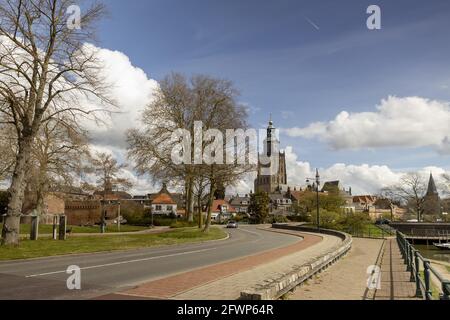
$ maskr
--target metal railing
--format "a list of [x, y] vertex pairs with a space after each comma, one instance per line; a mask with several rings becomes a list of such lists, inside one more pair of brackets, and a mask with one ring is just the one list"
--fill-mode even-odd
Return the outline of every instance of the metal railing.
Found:
[[439, 281], [440, 285], [439, 300], [450, 300], [450, 280], [446, 279], [431, 265], [430, 260], [424, 258], [417, 249], [414, 248], [408, 241], [403, 233], [397, 231], [397, 240], [408, 271], [410, 272], [410, 281], [416, 283], [416, 296], [428, 300], [432, 300], [436, 297], [433, 296], [433, 286], [431, 277], [434, 276]]
[[394, 236], [396, 231], [391, 229], [384, 228], [378, 225], [371, 225], [367, 228], [357, 229], [349, 227], [343, 229], [344, 232], [348, 233], [354, 237], [359, 238], [385, 239], [391, 236]]

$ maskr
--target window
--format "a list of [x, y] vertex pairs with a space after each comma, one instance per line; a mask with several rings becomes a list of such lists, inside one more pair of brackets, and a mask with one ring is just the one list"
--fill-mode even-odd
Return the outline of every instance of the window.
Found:
[[161, 211], [162, 209], [161, 205], [156, 205], [155, 208], [156, 211]]
[[172, 211], [173, 210], [173, 206], [169, 205], [166, 207], [167, 211]]

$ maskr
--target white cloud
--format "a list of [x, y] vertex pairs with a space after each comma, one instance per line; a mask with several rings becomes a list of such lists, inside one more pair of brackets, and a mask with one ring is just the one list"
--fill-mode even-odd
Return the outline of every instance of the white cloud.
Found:
[[[328, 181], [339, 180], [345, 189], [352, 188], [352, 193], [356, 195], [369, 194], [377, 194], [382, 188], [390, 186], [399, 182], [402, 175], [406, 174], [406, 171], [396, 171], [384, 165], [373, 165], [363, 164], [359, 165], [338, 163], [326, 168], [319, 168], [322, 183]], [[315, 178], [315, 168], [308, 162], [303, 162], [298, 160], [298, 155], [294, 152], [293, 147], [289, 146], [285, 149], [286, 157], [286, 162], [288, 177], [288, 184], [294, 186], [306, 186], [306, 178]], [[430, 166], [416, 170], [423, 178], [427, 183], [431, 171], [439, 187], [442, 182], [441, 176], [445, 173], [450, 175], [450, 171], [437, 167]], [[237, 192], [240, 194], [245, 194], [254, 189], [253, 182], [256, 175], [250, 175], [241, 180], [237, 186], [228, 190], [231, 195]]]
[[[339, 180], [345, 188], [351, 187], [353, 194], [377, 194], [382, 188], [390, 186], [399, 182], [401, 177], [408, 172], [396, 171], [384, 165], [372, 165], [364, 164], [358, 165], [337, 163], [327, 168], [319, 168], [322, 182], [335, 180]], [[310, 163], [298, 161], [298, 157], [294, 152], [292, 147], [286, 147], [286, 161], [288, 176], [288, 183], [292, 185], [305, 185], [305, 180], [309, 177], [315, 177], [315, 168], [311, 167]], [[437, 167], [430, 166], [416, 170], [423, 177], [424, 181], [428, 181], [430, 171], [434, 176], [437, 184], [441, 184], [441, 176], [445, 173], [449, 175], [450, 171]]]
[[[151, 102], [155, 91], [158, 87], [158, 83], [154, 80], [148, 77], [146, 73], [141, 69], [133, 66], [129, 58], [124, 53], [101, 48], [96, 48], [91, 45], [87, 45], [93, 47], [89, 50], [95, 50], [98, 58], [102, 62], [101, 75], [105, 82], [111, 85], [110, 96], [119, 107], [117, 112], [108, 117], [102, 119], [105, 123], [100, 126], [90, 121], [85, 122], [86, 127], [92, 140], [91, 147], [92, 153], [99, 152], [110, 154], [121, 163], [126, 162], [126, 133], [128, 129], [138, 126], [140, 115], [145, 106]], [[128, 164], [127, 168], [122, 169], [119, 175], [121, 177], [127, 178], [134, 184], [130, 192], [133, 194], [144, 194], [156, 191], [149, 177], [145, 176], [138, 176], [133, 172], [132, 164]], [[85, 180], [89, 182], [95, 182], [95, 177], [86, 176]]]
[[442, 153], [450, 153], [450, 106], [449, 102], [443, 102], [416, 97], [410, 97], [402, 98], [390, 96], [386, 99], [382, 100], [380, 105], [376, 106], [377, 111], [371, 112], [350, 113], [344, 110], [336, 116], [334, 120], [327, 122], [315, 122], [304, 128], [297, 128], [283, 129], [283, 132], [292, 137], [316, 138], [327, 143], [334, 149], [354, 149], [388, 147], [423, 147], [430, 146]]
[[107, 146], [126, 148], [126, 131], [131, 128], [136, 127], [139, 123], [140, 114], [146, 105], [152, 101], [154, 92], [158, 87], [158, 83], [154, 80], [149, 78], [143, 70], [132, 65], [128, 57], [122, 52], [99, 48], [91, 48], [96, 51], [97, 56], [103, 65], [101, 69], [101, 76], [107, 83], [111, 85], [111, 97], [117, 104], [119, 109], [108, 118], [105, 126], [98, 126], [92, 123], [88, 124], [89, 131], [95, 143]]

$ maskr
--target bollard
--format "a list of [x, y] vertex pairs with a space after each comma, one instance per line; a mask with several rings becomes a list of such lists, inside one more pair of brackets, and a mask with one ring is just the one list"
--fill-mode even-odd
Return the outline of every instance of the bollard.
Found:
[[420, 268], [419, 257], [419, 253], [416, 249], [414, 253], [415, 261], [415, 273], [416, 291], [416, 297], [421, 298], [422, 298], [422, 294], [420, 284]]
[[65, 215], [61, 215], [60, 217], [59, 215], [59, 240], [66, 240], [66, 234], [67, 224], [67, 220]]
[[52, 236], [53, 240], [57, 240], [58, 236], [58, 217], [59, 216], [55, 215], [53, 217], [53, 223]]
[[431, 300], [432, 294], [432, 292], [430, 288], [430, 264], [429, 260], [424, 260], [423, 264], [424, 266], [424, 270], [425, 288], [425, 296], [426, 300]]
[[38, 215], [34, 215], [30, 218], [32, 219], [31, 222], [30, 236], [30, 240], [34, 241], [38, 240], [39, 233], [38, 228], [39, 230], [39, 217]]

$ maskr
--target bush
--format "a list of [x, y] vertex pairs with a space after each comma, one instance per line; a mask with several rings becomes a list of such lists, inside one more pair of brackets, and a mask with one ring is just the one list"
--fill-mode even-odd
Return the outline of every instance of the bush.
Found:
[[[319, 213], [320, 215], [320, 225], [322, 228], [329, 229], [339, 229], [340, 215], [337, 213], [332, 211], [328, 211], [324, 209], [320, 209]], [[317, 213], [313, 211], [311, 219], [311, 223], [315, 224], [316, 222]]]
[[311, 222], [311, 215], [309, 214], [300, 214], [296, 215], [292, 215], [287, 217], [287, 219], [291, 222]]
[[133, 225], [145, 225], [150, 224], [150, 218], [147, 222], [145, 218], [145, 211], [142, 205], [138, 203], [130, 202], [124, 202], [121, 206], [121, 215], [126, 219], [128, 224]]
[[354, 232], [360, 232], [364, 231], [367, 224], [371, 222], [370, 218], [367, 214], [363, 213], [350, 213], [346, 214], [342, 214], [339, 220], [339, 227], [342, 229], [351, 230]]
[[286, 216], [282, 215], [276, 215], [274, 216], [270, 216], [267, 220], [268, 223], [288, 223], [289, 221], [289, 220]]

